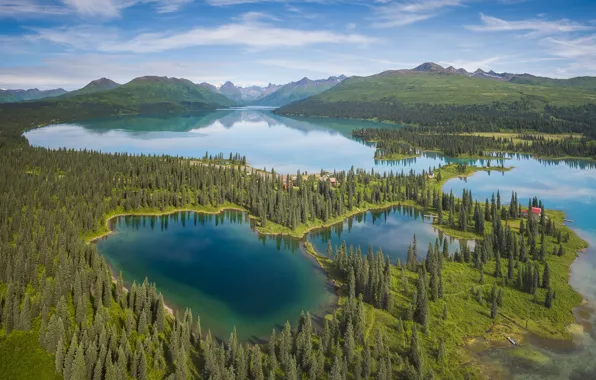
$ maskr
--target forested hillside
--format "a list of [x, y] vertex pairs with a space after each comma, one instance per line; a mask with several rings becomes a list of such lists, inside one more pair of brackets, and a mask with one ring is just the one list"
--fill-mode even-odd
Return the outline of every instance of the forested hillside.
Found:
[[210, 110], [233, 105], [233, 101], [207, 88], [195, 84], [184, 79], [161, 77], [139, 77], [128, 83], [108, 90], [87, 92], [77, 96], [56, 98], [40, 101], [5, 104], [0, 104], [0, 119], [5, 123], [14, 123], [24, 127], [34, 127], [45, 123], [81, 120], [98, 117], [125, 115], [179, 113]]
[[596, 137], [596, 90], [556, 86], [526, 85], [502, 82], [454, 74], [427, 72], [387, 72], [369, 77], [350, 78], [324, 93], [288, 105], [277, 110], [278, 114], [347, 118], [371, 119], [426, 126], [446, 126], [471, 131], [496, 131], [504, 129], [521, 130], [525, 129], [552, 133], [571, 132], [581, 133]]
[[43, 90], [34, 89], [22, 90], [12, 90], [4, 89], [0, 90], [0, 103], [4, 103], [19, 102], [29, 100], [33, 100], [51, 97], [54, 97], [66, 94], [67, 90], [61, 89]]

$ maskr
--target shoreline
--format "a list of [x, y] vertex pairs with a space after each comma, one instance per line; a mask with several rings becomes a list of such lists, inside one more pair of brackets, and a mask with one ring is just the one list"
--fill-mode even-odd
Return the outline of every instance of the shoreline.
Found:
[[87, 244], [93, 243], [99, 240], [115, 233], [116, 231], [111, 228], [111, 221], [120, 217], [133, 216], [162, 216], [185, 212], [194, 212], [212, 215], [217, 215], [228, 210], [246, 212], [248, 211], [240, 207], [227, 206], [216, 211], [203, 210], [187, 208], [175, 209], [164, 211], [153, 212], [151, 211], [133, 211], [113, 214], [106, 218], [105, 225], [107, 231], [103, 232], [98, 235], [93, 235], [85, 239]]
[[[402, 122], [398, 122], [390, 120], [383, 120], [376, 118], [367, 119], [359, 118], [352, 118], [348, 117], [336, 118], [328, 116], [318, 115], [312, 115], [288, 113], [280, 113], [273, 111], [273, 113], [279, 116], [286, 117], [312, 118], [315, 119], [335, 119], [357, 121], [364, 121], [373, 122], [390, 126], [402, 126], [420, 127], [420, 125], [414, 124], [405, 124]], [[596, 163], [596, 158], [590, 157], [561, 156], [551, 157], [538, 156], [531, 153], [521, 152], [497, 151], [499, 153], [520, 154], [529, 155], [536, 159], [559, 161], [572, 159], [573, 160], [581, 160]], [[455, 157], [446, 155], [439, 151], [428, 150], [428, 152], [433, 152], [438, 153], [448, 158], [452, 158], [456, 159], [461, 157]], [[512, 131], [512, 133], [523, 133], [516, 131]], [[466, 157], [470, 159], [482, 159], [480, 158], [474, 158]], [[563, 136], [567, 136], [569, 134], [560, 134]], [[536, 134], [541, 132], [532, 131]], [[484, 158], [488, 160], [492, 158]], [[385, 159], [390, 161], [393, 159]], [[375, 159], [378, 160], [385, 160], [383, 159]], [[531, 131], [524, 131], [527, 132], [533, 132]], [[410, 157], [413, 158], [420, 156]]]
[[[304, 239], [309, 232], [314, 230], [328, 228], [343, 222], [353, 216], [375, 210], [383, 210], [394, 207], [412, 207], [423, 211], [424, 208], [409, 201], [401, 201], [378, 205], [368, 205], [362, 208], [356, 208], [350, 212], [336, 218], [331, 222], [319, 224], [294, 232], [284, 227], [282, 231], [273, 230], [282, 226], [272, 223], [273, 229], [264, 231], [258, 225], [254, 230], [258, 235], [285, 236], [297, 239]], [[205, 209], [188, 207], [177, 209], [170, 209], [163, 211], [144, 211], [118, 212], [110, 215], [106, 218], [105, 227], [109, 230], [86, 239], [89, 244], [116, 232], [111, 227], [112, 221], [118, 217], [127, 216], [154, 216], [169, 215], [184, 212], [191, 212], [216, 215], [229, 210], [242, 212], [251, 219], [258, 220], [245, 209], [236, 205], [228, 204], [216, 209], [209, 206]], [[336, 297], [336, 301], [331, 309], [325, 306], [316, 311], [322, 312], [322, 319], [326, 315], [335, 311], [340, 307], [339, 302], [340, 297], [337, 286], [325, 265], [319, 258], [317, 253], [308, 241], [303, 241], [302, 245], [307, 255], [317, 262], [317, 265], [327, 278], [327, 284], [332, 286]], [[472, 172], [456, 173], [450, 164], [436, 169], [436, 171], [447, 169], [447, 173], [442, 173], [445, 177], [440, 181], [429, 179], [429, 186], [441, 189], [447, 181], [456, 178], [468, 177], [479, 171], [510, 171], [512, 167], [505, 168], [499, 167], [494, 168], [470, 167]], [[465, 237], [449, 233], [454, 232], [432, 223], [432, 226], [446, 235], [458, 239], [471, 239], [471, 237]], [[568, 273], [568, 279], [571, 275], [571, 266], [579, 256], [578, 251], [573, 260], [569, 262]], [[170, 315], [173, 315], [173, 308], [163, 304]], [[580, 305], [576, 305], [568, 312], [572, 313]], [[572, 287], [575, 292], [585, 298], [578, 290]], [[578, 322], [567, 324], [567, 329]], [[573, 341], [573, 336], [565, 341]], [[578, 236], [586, 245], [586, 241]], [[551, 339], [556, 342], [561, 340]], [[576, 234], [570, 226], [571, 231]], [[534, 335], [539, 336], [534, 333], [528, 332]], [[434, 212], [428, 210], [430, 214]]]

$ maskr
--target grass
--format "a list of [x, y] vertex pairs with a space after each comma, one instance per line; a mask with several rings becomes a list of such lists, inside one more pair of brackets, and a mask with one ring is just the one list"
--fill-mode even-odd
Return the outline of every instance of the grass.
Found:
[[[464, 133], [461, 135], [467, 135], [485, 137], [503, 138], [508, 139], [512, 139], [514, 143], [525, 143], [532, 144], [532, 140], [526, 140], [519, 138], [520, 133], [516, 132], [473, 132], [469, 133]], [[581, 134], [555, 134], [536, 132], [529, 131], [523, 133], [530, 135], [534, 137], [542, 137], [547, 140], [559, 140], [570, 137], [577, 138], [581, 138], [584, 136]]]
[[55, 370], [54, 357], [41, 348], [38, 342], [38, 331], [32, 331], [28, 332], [20, 331], [14, 331], [7, 337], [4, 330], [0, 330], [0, 380], [51, 380], [62, 379], [59, 375], [55, 374]]

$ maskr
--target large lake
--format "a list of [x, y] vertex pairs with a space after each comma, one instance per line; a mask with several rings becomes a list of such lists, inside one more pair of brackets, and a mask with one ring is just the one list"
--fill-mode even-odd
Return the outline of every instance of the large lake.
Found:
[[[225, 304], [233, 301], [234, 297], [221, 287], [244, 285], [264, 293], [251, 295], [251, 300], [261, 297], [267, 303], [279, 303], [279, 311], [274, 307], [261, 308], [262, 330], [266, 335], [274, 325], [285, 319], [295, 320], [300, 310], [318, 308], [325, 285], [309, 258], [289, 246], [268, 240], [264, 243], [245, 224], [229, 223], [215, 227], [211, 221], [197, 226], [170, 222], [167, 231], [145, 227], [132, 228], [120, 220], [116, 226], [119, 233], [100, 243], [100, 248], [115, 267], [123, 269], [130, 279], [141, 281], [146, 275], [155, 282], [171, 301], [180, 307], [191, 306], [206, 321], [212, 318], [202, 302], [213, 302], [215, 319], [219, 311], [233, 316], [222, 324], [221, 331], [227, 330], [231, 324], [237, 325], [241, 334], [260, 336], [261, 326], [248, 333], [241, 330], [257, 314], [246, 305], [234, 307]], [[53, 148], [93, 149], [108, 152], [124, 152], [140, 154], [166, 154], [200, 158], [206, 153], [241, 153], [255, 167], [275, 168], [279, 172], [345, 170], [351, 167], [380, 171], [419, 171], [457, 160], [449, 159], [437, 154], [426, 154], [415, 159], [392, 162], [374, 161], [374, 146], [354, 139], [350, 135], [351, 129], [367, 127], [400, 128], [371, 122], [324, 119], [293, 119], [280, 117], [263, 110], [217, 111], [200, 116], [114, 118], [50, 126], [25, 133], [32, 145]], [[550, 161], [515, 155], [504, 161], [504, 165], [516, 167], [507, 173], [480, 172], [465, 180], [454, 179], [445, 184], [444, 191], [452, 190], [459, 196], [463, 188], [472, 189], [474, 197], [482, 200], [500, 189], [504, 203], [508, 201], [512, 191], [517, 191], [520, 200], [536, 195], [544, 201], [547, 208], [562, 209], [573, 222], [569, 225], [591, 245], [573, 264], [570, 282], [594, 306], [596, 295], [596, 171], [594, 164], [580, 160]], [[223, 276], [199, 280], [160, 267], [142, 268], [144, 259], [154, 263], [177, 256], [173, 247], [163, 247], [149, 259], [130, 244], [125, 248], [126, 240], [138, 241], [156, 236], [169, 240], [166, 236], [174, 232], [183, 236], [196, 235], [199, 240], [210, 234], [226, 236], [238, 235], [243, 247], [253, 247], [251, 241], [259, 246], [259, 252], [249, 249], [252, 255], [266, 261], [260, 263], [263, 275], [256, 284], [246, 275], [236, 282], [225, 283]], [[425, 253], [429, 241], [434, 243], [436, 232], [415, 213], [392, 210], [384, 212], [372, 212], [353, 218], [325, 231], [317, 231], [308, 236], [318, 250], [324, 252], [328, 238], [336, 245], [345, 240], [348, 244], [361, 245], [365, 252], [369, 244], [381, 248], [395, 260], [403, 257], [415, 232], [419, 241], [419, 252]], [[596, 355], [596, 334], [594, 329], [575, 338], [576, 348], [571, 353], [538, 348], [548, 358], [541, 367], [507, 355], [509, 350], [490, 351], [486, 360], [507, 361], [507, 369], [514, 377], [532, 379], [589, 378]], [[219, 274], [230, 268], [230, 261], [216, 258], [242, 256], [237, 252], [221, 251], [217, 244], [202, 246], [191, 244], [180, 252], [180, 259], [194, 262], [200, 277], [200, 268]], [[272, 267], [288, 275], [280, 283], [280, 289], [288, 291], [297, 306], [292, 306], [285, 300], [275, 298], [276, 288], [258, 285], [275, 275]], [[283, 281], [305, 288], [299, 291], [285, 287]], [[485, 165], [483, 161], [466, 161], [473, 165]], [[106, 247], [111, 244], [116, 247], [111, 255]], [[212, 320], [213, 330], [218, 329], [217, 320]], [[192, 292], [196, 292], [196, 298], [185, 297]], [[588, 318], [595, 323], [593, 312]], [[453, 242], [451, 249], [457, 248], [457, 242]], [[211, 263], [201, 264], [207, 257]], [[312, 279], [312, 283], [305, 283], [305, 279]]]
[[400, 170], [404, 167], [420, 169], [448, 161], [438, 155], [398, 164], [374, 160], [374, 147], [350, 136], [352, 129], [367, 127], [388, 127], [380, 123], [326, 119], [318, 120], [302, 119], [298, 120], [278, 116], [268, 111], [256, 110], [236, 110], [189, 116], [150, 117], [141, 116], [101, 119], [69, 124], [54, 125], [29, 131], [25, 134], [31, 145], [52, 148], [67, 148], [96, 150], [113, 153], [160, 154], [188, 157], [202, 157], [207, 152], [214, 154], [239, 153], [246, 156], [249, 164], [256, 168], [274, 168], [281, 173], [295, 173], [298, 169], [314, 173], [324, 169], [348, 170], [352, 166], [369, 170]]

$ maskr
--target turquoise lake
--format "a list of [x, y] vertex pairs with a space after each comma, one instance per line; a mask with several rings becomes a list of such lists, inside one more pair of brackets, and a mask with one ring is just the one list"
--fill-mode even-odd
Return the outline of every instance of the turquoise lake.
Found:
[[191, 308], [194, 315], [200, 314], [202, 327], [225, 340], [235, 326], [240, 339], [256, 341], [269, 335], [274, 327], [282, 327], [286, 320], [296, 323], [302, 310], [312, 312], [315, 320], [332, 307], [336, 301], [333, 291], [328, 287], [326, 277], [314, 259], [308, 256], [297, 239], [286, 239], [260, 236], [251, 229], [250, 222], [242, 212], [226, 211], [218, 215], [184, 212], [161, 216], [130, 216], [116, 218], [112, 227], [115, 233], [97, 242], [98, 248], [116, 272], [121, 271], [128, 284], [134, 280], [140, 284], [146, 276], [152, 281], [156, 282], [168, 305], [182, 311], [187, 307]]
[[113, 153], [160, 154], [188, 157], [202, 157], [207, 152], [214, 154], [239, 153], [246, 156], [249, 164], [256, 168], [272, 168], [281, 173], [295, 173], [298, 169], [314, 173], [324, 170], [347, 170], [351, 167], [384, 171], [406, 168], [428, 169], [429, 165], [450, 161], [437, 155], [399, 163], [374, 160], [374, 146], [351, 137], [350, 133], [354, 128], [371, 127], [388, 127], [380, 123], [328, 119], [322, 120], [302, 119], [298, 120], [278, 116], [268, 111], [256, 110], [232, 110], [189, 116], [147, 117], [143, 116], [101, 119], [69, 124], [53, 125], [24, 133], [31, 145], [49, 148], [67, 148], [96, 150]]
[[[258, 313], [263, 323], [243, 337], [261, 336], [269, 334], [272, 327], [286, 319], [296, 320], [300, 310], [315, 310], [322, 304], [326, 288], [325, 280], [297, 245], [278, 240], [259, 240], [259, 236], [250, 230], [250, 225], [227, 222], [216, 226], [213, 222], [196, 225], [170, 222], [167, 231], [145, 227], [132, 228], [120, 219], [116, 224], [117, 233], [99, 243], [99, 247], [113, 266], [125, 271], [125, 278], [142, 281], [146, 275], [157, 284], [168, 300], [178, 307], [192, 306], [194, 314], [200, 313], [204, 326], [211, 317], [212, 330], [227, 331], [233, 323], [240, 333]], [[400, 128], [371, 122], [324, 119], [292, 119], [277, 116], [267, 111], [251, 109], [217, 112], [196, 116], [114, 118], [50, 126], [25, 133], [32, 145], [54, 148], [92, 149], [107, 152], [125, 152], [139, 154], [166, 154], [200, 158], [206, 153], [241, 153], [256, 168], [274, 168], [279, 172], [293, 173], [298, 169], [313, 172], [324, 170], [346, 170], [352, 167], [380, 171], [421, 171], [450, 162], [466, 162], [472, 165], [487, 165], [483, 160], [459, 160], [428, 153], [414, 159], [391, 162], [374, 161], [374, 146], [350, 137], [351, 129], [367, 127]], [[591, 245], [573, 264], [570, 282], [588, 301], [587, 307], [596, 308], [596, 165], [582, 160], [551, 161], [534, 159], [520, 154], [492, 163], [515, 167], [509, 172], [479, 172], [465, 180], [451, 179], [443, 188], [459, 197], [464, 188], [471, 189], [475, 198], [483, 200], [500, 190], [503, 202], [507, 203], [514, 190], [525, 205], [529, 197], [538, 196], [548, 208], [563, 210], [573, 222], [568, 224]], [[329, 229], [310, 233], [307, 237], [323, 255], [329, 238], [335, 245], [345, 240], [347, 244], [360, 245], [365, 253], [371, 243], [375, 250], [380, 247], [394, 260], [405, 257], [409, 243], [416, 232], [420, 257], [424, 254], [429, 241], [433, 243], [438, 233], [416, 213], [395, 209], [382, 212], [371, 212], [349, 219]], [[490, 350], [483, 355], [488, 362], [503, 363], [513, 379], [588, 379], [596, 370], [596, 328], [576, 337], [573, 350], [536, 342], [537, 348], [551, 359], [541, 367], [510, 357], [508, 349]], [[221, 257], [235, 257], [241, 253], [220, 250], [227, 244], [216, 243], [223, 237], [236, 236], [238, 246], [254, 247], [248, 250], [262, 259], [263, 278], [253, 279], [248, 270], [240, 270], [244, 276], [229, 283], [224, 283], [224, 272], [236, 264], [234, 259], [224, 261]], [[171, 232], [179, 244], [188, 245], [180, 253], [179, 271], [161, 264], [177, 254], [178, 243], [160, 248], [149, 260], [140, 252], [130, 253], [136, 243], [156, 237], [169, 241]], [[256, 296], [249, 295], [255, 307], [252, 311], [248, 301], [231, 306], [226, 303], [235, 303], [232, 291], [222, 290], [222, 286], [256, 288], [265, 293]], [[270, 268], [276, 268], [287, 276], [280, 280], [280, 288], [288, 291], [295, 305], [275, 294], [278, 290], [258, 284], [277, 279]], [[193, 237], [214, 236], [212, 245], [194, 245]], [[192, 273], [182, 263], [188, 259], [199, 269]], [[202, 272], [201, 267], [210, 272], [203, 280], [196, 279]], [[595, 312], [585, 317], [596, 327]], [[284, 282], [290, 283], [304, 290], [288, 289]], [[210, 307], [215, 304], [213, 317], [206, 315]], [[277, 304], [260, 308], [260, 302]], [[451, 242], [450, 249], [458, 248], [458, 242]], [[220, 315], [231, 317], [222, 323]]]

